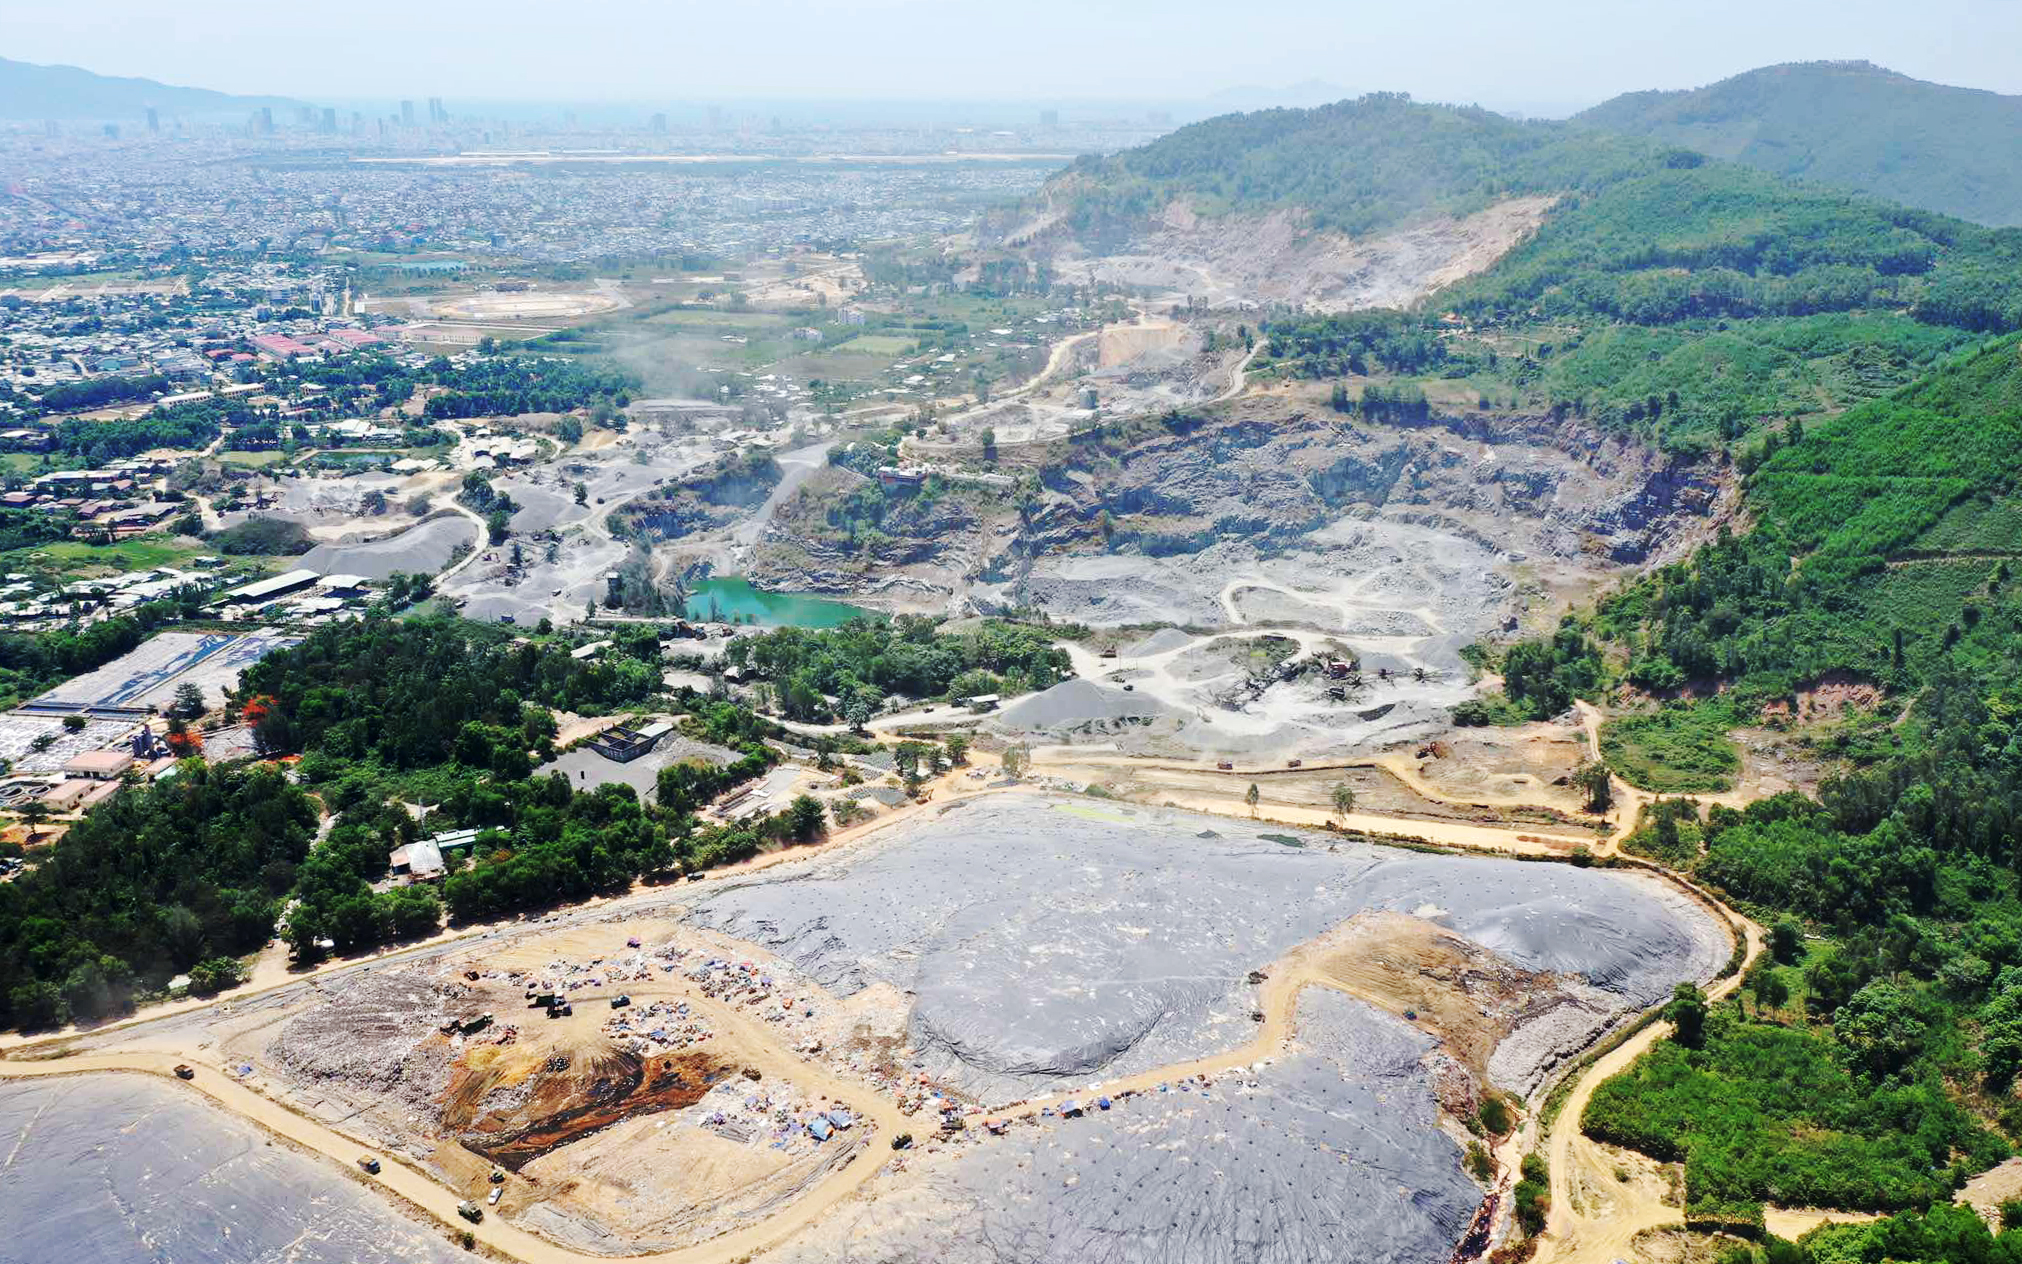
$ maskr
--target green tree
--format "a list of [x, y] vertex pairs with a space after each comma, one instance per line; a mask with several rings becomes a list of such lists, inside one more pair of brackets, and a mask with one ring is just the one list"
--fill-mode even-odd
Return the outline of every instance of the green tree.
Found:
[[1833, 1021], [1833, 1032], [1853, 1063], [1877, 1075], [1888, 1075], [1903, 1068], [1919, 1052], [1928, 1029], [1910, 993], [1889, 980], [1879, 979], [1869, 982], [1837, 1009]]
[[803, 794], [795, 797], [788, 810], [791, 834], [797, 842], [812, 842], [824, 832], [824, 810], [822, 804], [810, 795]]
[[1793, 964], [1804, 956], [1804, 934], [1802, 925], [1795, 919], [1787, 915], [1778, 919], [1771, 927], [1768, 933], [1768, 947], [1775, 960], [1781, 964]]
[[169, 714], [184, 719], [192, 719], [202, 714], [206, 709], [206, 702], [200, 687], [192, 682], [186, 681], [176, 686]]
[[1244, 795], [1244, 800], [1253, 816], [1256, 814], [1260, 802], [1261, 794], [1259, 786], [1255, 783], [1250, 783]]
[[1585, 793], [1589, 810], [1595, 813], [1605, 813], [1612, 805], [1612, 773], [1605, 763], [1595, 760], [1584, 760], [1575, 767], [1570, 777], [1570, 783]]
[[1666, 1017], [1674, 1026], [1673, 1040], [1687, 1048], [1696, 1049], [1703, 1046], [1708, 1009], [1705, 995], [1697, 985], [1689, 982], [1680, 982], [1675, 988], [1672, 1000], [1666, 1008]]
[[1356, 800], [1354, 790], [1344, 782], [1338, 782], [1332, 787], [1331, 799], [1336, 815], [1344, 819], [1353, 812]]
[[1030, 758], [1028, 749], [1021, 744], [1007, 748], [1002, 757], [1002, 768], [1007, 777], [1014, 780], [1020, 779], [1029, 766]]
[[1750, 987], [1759, 1013], [1765, 1010], [1778, 1010], [1789, 1001], [1789, 986], [1775, 969], [1758, 969], [1751, 974]]

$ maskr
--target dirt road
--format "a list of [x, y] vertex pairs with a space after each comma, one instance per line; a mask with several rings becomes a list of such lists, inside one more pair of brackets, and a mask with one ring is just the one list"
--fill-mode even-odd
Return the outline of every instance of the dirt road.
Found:
[[[1636, 1258], [1631, 1244], [1638, 1235], [1650, 1229], [1683, 1224], [1683, 1209], [1664, 1201], [1668, 1186], [1653, 1160], [1610, 1149], [1586, 1136], [1581, 1127], [1584, 1112], [1600, 1084], [1625, 1070], [1673, 1029], [1661, 1020], [1646, 1027], [1581, 1071], [1542, 1145], [1550, 1170], [1551, 1206], [1535, 1259], [1553, 1264], [1606, 1264]], [[1763, 944], [1761, 927], [1720, 905], [1731, 922], [1742, 929], [1747, 950], [1743, 968], [1707, 987], [1709, 999], [1723, 999], [1739, 988], [1745, 968], [1760, 954]]]

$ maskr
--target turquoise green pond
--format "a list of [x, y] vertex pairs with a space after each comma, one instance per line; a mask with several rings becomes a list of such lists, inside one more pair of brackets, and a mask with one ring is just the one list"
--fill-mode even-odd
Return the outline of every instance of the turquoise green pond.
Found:
[[801, 594], [769, 592], [757, 589], [742, 577], [712, 577], [692, 584], [684, 614], [692, 620], [733, 621], [774, 627], [785, 626], [816, 628], [837, 627], [853, 618], [873, 616], [874, 612], [845, 603]]

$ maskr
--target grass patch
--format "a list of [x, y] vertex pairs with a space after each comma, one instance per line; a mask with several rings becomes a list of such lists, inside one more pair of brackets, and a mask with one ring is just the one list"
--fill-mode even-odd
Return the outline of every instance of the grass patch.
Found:
[[217, 458], [221, 464], [225, 464], [248, 468], [265, 468], [283, 463], [290, 459], [290, 454], [280, 449], [250, 451], [225, 450], [219, 453]]
[[865, 334], [831, 348], [834, 352], [842, 354], [856, 354], [895, 357], [906, 353], [914, 344], [914, 339], [891, 334]]
[[179, 565], [190, 557], [206, 552], [203, 544], [168, 536], [141, 536], [105, 545], [73, 540], [47, 542], [37, 546], [0, 553], [0, 566], [9, 571], [40, 572], [87, 579], [102, 574], [125, 573]]
[[1738, 748], [1727, 733], [1737, 722], [1730, 707], [1716, 699], [1692, 704], [1670, 704], [1653, 713], [1620, 717], [1608, 721], [1601, 730], [1601, 753], [1609, 766], [1633, 785], [1655, 792], [1673, 794], [1709, 793], [1732, 789], [1741, 766]]

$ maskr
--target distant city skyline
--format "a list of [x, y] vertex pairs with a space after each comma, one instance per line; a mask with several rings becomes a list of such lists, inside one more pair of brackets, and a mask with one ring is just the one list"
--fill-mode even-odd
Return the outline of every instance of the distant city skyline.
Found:
[[1345, 0], [1282, 0], [1238, 10], [1191, 0], [1029, 0], [1015, 7], [899, 0], [773, 0], [729, 6], [613, 0], [566, 13], [526, 0], [440, 0], [400, 10], [398, 20], [368, 20], [354, 8], [276, 10], [249, 0], [191, 0], [168, 11], [146, 0], [73, 0], [10, 14], [6, 57], [222, 91], [352, 104], [436, 97], [497, 102], [610, 104], [748, 100], [1199, 101], [1225, 94], [1241, 109], [1246, 88], [1271, 91], [1316, 80], [1349, 95], [1378, 90], [1531, 114], [1565, 114], [1629, 90], [1696, 87], [1771, 62], [1863, 58], [1924, 80], [2022, 94], [2022, 5], [2009, 0], [1939, 0], [1913, 7], [1887, 0], [1719, 0], [1655, 11], [1594, 0], [1548, 0], [1522, 7], [1485, 0], [1431, 0], [1413, 7]]

